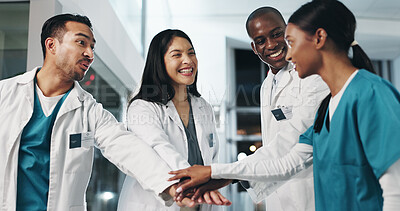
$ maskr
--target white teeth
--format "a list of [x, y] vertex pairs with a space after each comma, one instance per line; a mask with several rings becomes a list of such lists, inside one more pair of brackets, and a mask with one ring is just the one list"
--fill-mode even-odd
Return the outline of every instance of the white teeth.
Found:
[[183, 69], [178, 72], [182, 73], [186, 74], [184, 73], [190, 73], [194, 70], [191, 68], [189, 69]]
[[278, 56], [282, 53], [283, 49], [280, 50], [276, 53], [269, 55], [269, 57], [274, 58]]

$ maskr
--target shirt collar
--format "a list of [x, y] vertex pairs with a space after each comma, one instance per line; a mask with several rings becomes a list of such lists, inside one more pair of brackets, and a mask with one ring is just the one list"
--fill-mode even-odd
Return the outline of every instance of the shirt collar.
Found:
[[[289, 62], [286, 66], [281, 69], [275, 74], [274, 75], [274, 79], [276, 82], [277, 85], [278, 83], [286, 71], [291, 71], [293, 69], [293, 65]], [[272, 71], [271, 72], [273, 75]]]
[[[37, 67], [36, 67], [30, 71], [27, 72], [17, 79], [17, 83], [24, 84], [33, 83], [33, 81], [36, 75], [36, 71], [40, 68], [42, 68], [39, 66]], [[74, 81], [74, 86], [71, 91], [70, 95], [72, 96], [76, 96], [80, 101], [84, 101], [85, 96], [85, 92], [82, 88], [77, 81]]]

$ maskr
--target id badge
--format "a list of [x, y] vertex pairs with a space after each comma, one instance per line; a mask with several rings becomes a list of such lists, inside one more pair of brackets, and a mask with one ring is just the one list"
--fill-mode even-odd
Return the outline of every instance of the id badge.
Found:
[[292, 110], [292, 106], [287, 107], [283, 106], [281, 107], [276, 108], [278, 109], [271, 110], [272, 113], [277, 121], [279, 121], [287, 119], [291, 119], [293, 115]]
[[283, 120], [287, 118], [286, 117], [283, 112], [281, 108], [279, 108], [277, 109], [271, 110], [272, 113], [277, 121]]
[[69, 147], [70, 149], [83, 147], [84, 148], [89, 148], [93, 146], [94, 146], [94, 133], [92, 132], [86, 132], [84, 133], [70, 134], [70, 145]]

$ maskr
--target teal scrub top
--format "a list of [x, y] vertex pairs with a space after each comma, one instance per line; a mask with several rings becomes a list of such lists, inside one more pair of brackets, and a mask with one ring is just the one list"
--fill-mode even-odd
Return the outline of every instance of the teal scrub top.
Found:
[[383, 203], [382, 192], [379, 182], [379, 178], [390, 166], [400, 158], [400, 94], [389, 82], [365, 70], [360, 70], [349, 84], [343, 95], [329, 124], [326, 123], [330, 120], [326, 111], [323, 127], [319, 133], [315, 133], [312, 125], [300, 138], [300, 143], [305, 143], [313, 146], [313, 158], [314, 180], [316, 210], [320, 211], [335, 210], [382, 210]]
[[36, 88], [34, 88], [34, 107], [32, 116], [28, 123], [24, 128], [21, 137], [18, 161], [17, 188], [17, 211], [24, 211], [28, 210], [43, 211], [47, 210], [47, 201], [49, 186], [50, 144], [52, 130], [55, 119], [62, 104], [70, 91], [67, 92], [59, 101], [50, 116], [46, 117], [42, 110], [39, 99], [36, 92]]

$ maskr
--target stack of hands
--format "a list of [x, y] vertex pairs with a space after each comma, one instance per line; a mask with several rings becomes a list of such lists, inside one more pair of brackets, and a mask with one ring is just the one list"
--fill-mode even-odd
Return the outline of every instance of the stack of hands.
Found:
[[202, 204], [202, 203], [218, 205], [223, 205], [228, 206], [233, 204], [219, 192], [218, 189], [228, 185], [228, 184], [232, 183], [232, 180], [224, 179], [211, 179], [211, 166], [205, 166], [195, 165], [185, 169], [174, 171], [168, 173], [175, 175], [169, 179], [169, 181], [180, 180], [180, 182], [172, 186], [169, 191], [170, 195], [174, 197], [174, 201], [180, 206], [193, 207], [197, 204]]

